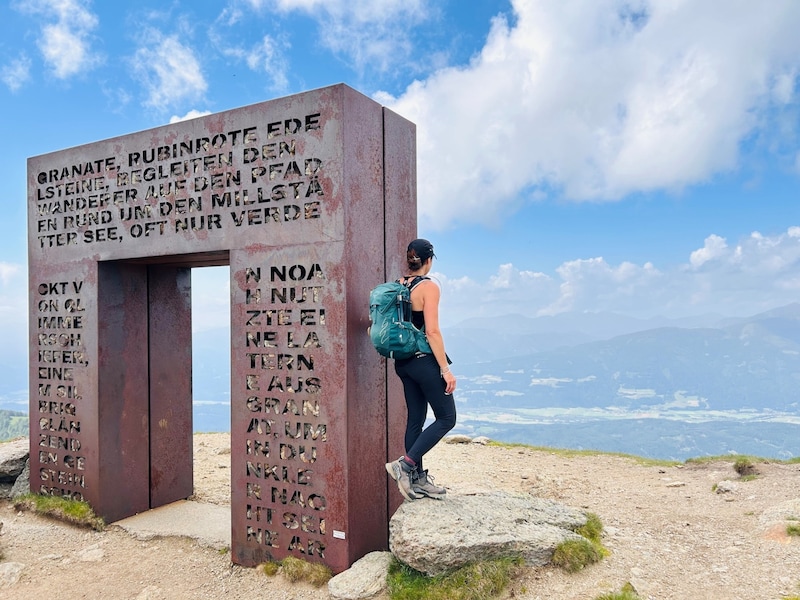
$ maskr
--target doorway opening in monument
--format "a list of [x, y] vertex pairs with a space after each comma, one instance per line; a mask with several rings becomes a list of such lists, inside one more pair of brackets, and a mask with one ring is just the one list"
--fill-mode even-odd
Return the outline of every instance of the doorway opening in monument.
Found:
[[[192, 404], [194, 433], [229, 432], [231, 427], [230, 385], [230, 268], [226, 266], [193, 267], [191, 271], [192, 323]], [[223, 461], [226, 456], [219, 456]]]

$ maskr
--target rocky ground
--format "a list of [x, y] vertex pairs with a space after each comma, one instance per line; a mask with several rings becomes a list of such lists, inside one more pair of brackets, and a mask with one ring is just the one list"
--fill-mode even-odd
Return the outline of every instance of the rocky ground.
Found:
[[[509, 590], [508, 597], [536, 600], [592, 600], [631, 581], [642, 598], [665, 600], [779, 600], [788, 595], [800, 594], [800, 538], [786, 536], [786, 523], [800, 517], [800, 464], [757, 463], [758, 477], [741, 482], [730, 462], [660, 466], [644, 466], [631, 459], [603, 455], [570, 457], [554, 452], [464, 444], [440, 444], [426, 459], [426, 466], [452, 494], [497, 489], [528, 492], [597, 513], [606, 527], [604, 545], [612, 552], [607, 558], [575, 575], [552, 568], [531, 569]], [[98, 534], [15, 511], [6, 500], [0, 504], [0, 550], [5, 555], [0, 565], [0, 599], [39, 599], [44, 597], [137, 599], [142, 600], [228, 598], [232, 600], [299, 600], [328, 598], [327, 591], [266, 576], [255, 570], [230, 565], [229, 554], [179, 537], [138, 540], [113, 525]], [[200, 434], [195, 436], [195, 483], [197, 500], [226, 504], [230, 493], [229, 442], [228, 434]], [[730, 490], [718, 494], [714, 487]]]

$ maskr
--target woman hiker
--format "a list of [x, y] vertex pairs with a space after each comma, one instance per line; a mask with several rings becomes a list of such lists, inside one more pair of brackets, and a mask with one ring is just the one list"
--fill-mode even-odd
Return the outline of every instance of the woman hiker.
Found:
[[[450, 361], [446, 354], [443, 338], [439, 326], [439, 312], [440, 288], [426, 276], [431, 270], [434, 253], [433, 245], [426, 239], [416, 239], [409, 244], [407, 250], [407, 262], [408, 272], [399, 282], [414, 286], [411, 292], [412, 323], [425, 332], [433, 354], [418, 353], [409, 359], [395, 360], [395, 371], [402, 381], [407, 409], [407, 421], [405, 433], [405, 455], [394, 461], [386, 464], [386, 470], [397, 483], [400, 492], [407, 500], [414, 500], [424, 496], [442, 499], [446, 493], [445, 488], [435, 485], [427, 470], [423, 469], [423, 456], [437, 444], [456, 424], [456, 412], [453, 394], [456, 387], [456, 379], [449, 367]], [[423, 430], [429, 404], [436, 420]], [[415, 284], [415, 278], [424, 278]]]

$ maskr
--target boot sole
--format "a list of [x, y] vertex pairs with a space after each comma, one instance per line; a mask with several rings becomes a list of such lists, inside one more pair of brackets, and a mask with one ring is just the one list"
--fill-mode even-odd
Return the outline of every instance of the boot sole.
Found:
[[446, 493], [438, 494], [428, 493], [420, 489], [412, 488], [412, 489], [417, 496], [432, 498], [430, 499], [442, 500], [446, 498]]

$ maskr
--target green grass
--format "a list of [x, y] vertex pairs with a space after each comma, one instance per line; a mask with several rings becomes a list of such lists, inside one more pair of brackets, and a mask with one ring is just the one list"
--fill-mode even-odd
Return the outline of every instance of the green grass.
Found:
[[98, 517], [87, 502], [72, 500], [54, 496], [46, 496], [35, 494], [26, 494], [14, 499], [14, 507], [18, 510], [27, 510], [55, 519], [79, 526], [86, 527], [101, 531], [105, 528], [105, 523], [102, 518]]
[[787, 525], [786, 530], [787, 535], [792, 536], [800, 536], [800, 524], [796, 524], [792, 523], [792, 524]]
[[265, 563], [261, 565], [261, 569], [264, 574], [270, 577], [277, 575], [279, 571], [280, 567], [280, 563], [271, 561]]
[[568, 572], [573, 573], [577, 572], [589, 565], [598, 562], [608, 554], [608, 551], [599, 544], [586, 539], [579, 540], [567, 540], [558, 545], [551, 560], [552, 564]]
[[629, 459], [644, 466], [677, 466], [683, 464], [702, 464], [718, 462], [724, 462], [733, 463], [735, 469], [738, 462], [740, 465], [760, 463], [795, 464], [800, 463], [800, 456], [785, 460], [746, 455], [735, 455], [730, 454], [698, 457], [686, 459], [683, 463], [679, 461], [654, 459], [623, 453], [598, 450], [578, 450], [530, 445], [522, 443], [506, 443], [492, 440], [487, 445], [508, 448], [522, 448], [537, 452], [543, 452], [565, 457], [586, 456], [614, 456]]
[[391, 562], [387, 578], [390, 600], [485, 600], [498, 596], [523, 569], [523, 560], [518, 557], [508, 557], [471, 564], [445, 575], [430, 577], [403, 564], [395, 559]]
[[558, 545], [551, 560], [552, 564], [572, 573], [577, 572], [589, 565], [598, 562], [608, 555], [609, 551], [602, 545], [601, 538], [603, 527], [599, 517], [593, 513], [587, 513], [587, 522], [574, 531], [585, 539], [579, 540], [568, 540]]
[[752, 463], [763, 462], [786, 463], [793, 462], [789, 460], [785, 461], [775, 459], [771, 459], [749, 455], [725, 454], [719, 455], [697, 457], [686, 459], [685, 463], [690, 464], [703, 464], [719, 462], [725, 462], [735, 464], [739, 461]]
[[613, 592], [601, 595], [595, 598], [595, 600], [641, 600], [641, 598], [630, 583], [626, 583], [619, 592]]
[[575, 532], [590, 541], [596, 543], [600, 543], [603, 527], [601, 522], [599, 516], [594, 513], [587, 513], [587, 519], [586, 523], [575, 530]]

